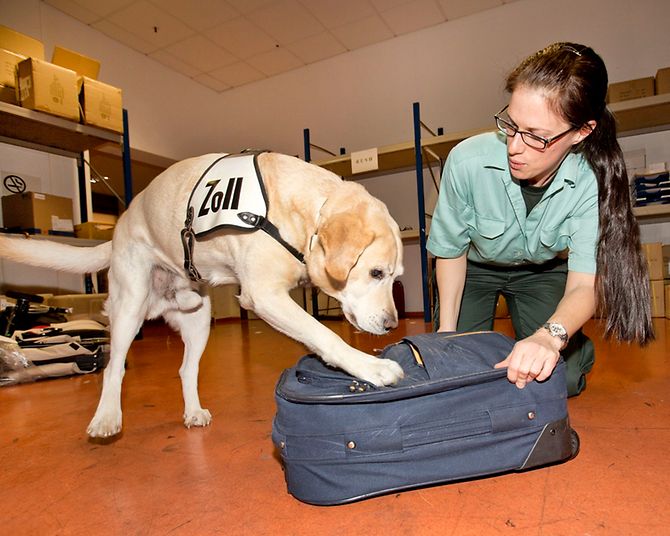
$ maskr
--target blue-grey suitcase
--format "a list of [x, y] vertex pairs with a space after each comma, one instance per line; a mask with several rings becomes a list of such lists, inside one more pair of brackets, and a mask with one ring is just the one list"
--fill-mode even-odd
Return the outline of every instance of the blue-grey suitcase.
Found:
[[533, 382], [520, 390], [506, 379], [506, 369], [494, 369], [493, 365], [505, 359], [515, 342], [505, 335], [492, 332], [463, 333], [438, 333], [410, 336], [384, 349], [382, 356], [397, 361], [406, 373], [404, 379], [393, 387], [376, 387], [325, 365], [314, 355], [305, 356], [293, 367], [284, 371], [276, 387], [277, 412], [273, 424], [272, 438], [281, 455], [289, 493], [304, 502], [319, 505], [341, 504], [394, 491], [505, 472], [523, 470], [567, 460], [577, 455], [580, 440], [569, 424], [566, 400], [565, 364], [560, 360], [551, 377], [543, 382]]

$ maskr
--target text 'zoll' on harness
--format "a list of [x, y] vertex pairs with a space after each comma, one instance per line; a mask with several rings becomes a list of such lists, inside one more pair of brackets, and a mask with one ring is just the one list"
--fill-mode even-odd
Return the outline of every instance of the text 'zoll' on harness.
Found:
[[202, 175], [191, 192], [186, 213], [185, 225], [181, 232], [181, 237], [184, 253], [184, 267], [190, 279], [197, 282], [203, 281], [193, 262], [193, 251], [194, 241], [215, 231], [227, 228], [251, 231], [261, 229], [285, 247], [295, 258], [304, 263], [304, 255], [282, 238], [276, 226], [266, 219], [268, 211], [268, 201], [261, 173], [258, 167], [257, 158], [263, 151], [247, 151], [237, 154], [225, 155], [213, 162]]

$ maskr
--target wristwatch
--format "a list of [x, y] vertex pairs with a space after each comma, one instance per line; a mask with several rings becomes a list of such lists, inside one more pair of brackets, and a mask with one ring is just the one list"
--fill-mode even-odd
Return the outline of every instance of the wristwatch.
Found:
[[551, 336], [556, 337], [560, 339], [564, 348], [567, 343], [569, 338], [567, 332], [565, 328], [562, 324], [555, 322], [547, 322], [542, 325], [542, 328], [548, 331]]

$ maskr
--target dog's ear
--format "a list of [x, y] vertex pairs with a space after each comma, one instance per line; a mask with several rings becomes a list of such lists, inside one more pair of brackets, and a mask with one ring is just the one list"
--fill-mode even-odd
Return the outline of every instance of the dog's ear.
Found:
[[347, 279], [350, 271], [354, 267], [363, 251], [371, 244], [375, 236], [373, 230], [365, 226], [365, 220], [355, 209], [350, 212], [342, 212], [332, 215], [318, 230], [319, 243], [324, 250], [325, 270], [329, 277], [339, 286], [343, 286]]

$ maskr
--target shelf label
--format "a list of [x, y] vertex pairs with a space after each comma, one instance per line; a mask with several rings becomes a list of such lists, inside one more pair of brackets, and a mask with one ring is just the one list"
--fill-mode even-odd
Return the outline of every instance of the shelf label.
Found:
[[370, 149], [351, 153], [351, 160], [352, 174], [354, 174], [377, 170], [378, 168], [378, 153], [377, 148]]

